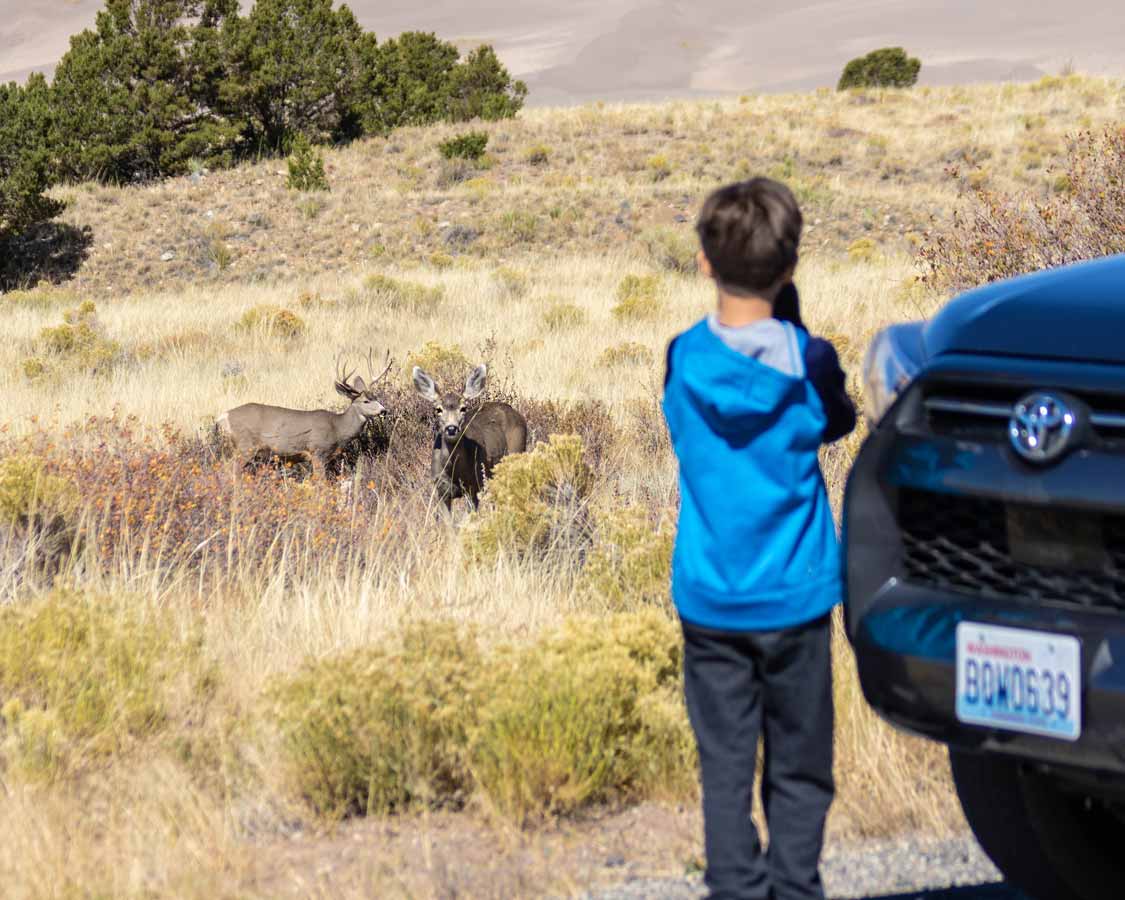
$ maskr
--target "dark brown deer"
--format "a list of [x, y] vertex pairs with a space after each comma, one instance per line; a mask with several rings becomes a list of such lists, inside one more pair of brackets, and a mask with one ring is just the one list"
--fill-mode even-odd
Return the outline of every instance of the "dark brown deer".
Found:
[[353, 379], [346, 373], [337, 376], [335, 387], [337, 392], [351, 401], [347, 409], [340, 413], [323, 410], [297, 410], [254, 403], [242, 405], [219, 416], [216, 424], [219, 431], [230, 439], [245, 465], [261, 453], [287, 460], [304, 458], [311, 462], [313, 477], [323, 477], [326, 465], [341, 448], [357, 437], [367, 421], [385, 414], [385, 409], [373, 394], [374, 389], [392, 367], [388, 357], [387, 367], [368, 384], [357, 374]]
[[452, 500], [464, 496], [475, 510], [485, 482], [498, 462], [508, 454], [524, 452], [527, 445], [528, 430], [525, 418], [508, 403], [487, 402], [474, 409], [470, 404], [484, 393], [488, 368], [482, 364], [469, 373], [463, 393], [441, 393], [433, 378], [417, 366], [412, 370], [415, 389], [424, 398], [434, 404], [435, 430], [431, 464], [431, 470], [437, 496], [444, 502], [447, 514], [451, 513]]

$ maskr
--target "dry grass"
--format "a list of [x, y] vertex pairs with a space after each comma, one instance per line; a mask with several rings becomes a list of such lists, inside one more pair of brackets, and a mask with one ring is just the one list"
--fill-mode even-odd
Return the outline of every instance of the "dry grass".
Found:
[[[187, 756], [175, 750], [180, 731], [157, 743], [164, 749], [46, 789], [14, 783], [0, 832], [19, 838], [0, 858], [0, 876], [44, 897], [42, 864], [66, 883], [101, 886], [108, 895], [252, 893], [247, 840], [280, 841], [293, 820], [315, 826], [317, 816], [289, 791], [281, 747], [264, 732], [222, 724], [259, 719], [266, 686], [302, 663], [387, 641], [407, 622], [438, 620], [476, 626], [485, 643], [531, 640], [581, 614], [599, 616], [652, 604], [669, 546], [648, 526], [674, 516], [675, 470], [656, 403], [665, 339], [702, 314], [712, 300], [708, 286], [694, 278], [660, 275], [664, 318], [621, 321], [613, 314], [623, 273], [657, 274], [643, 257], [560, 257], [520, 276], [518, 297], [511, 294], [512, 273], [483, 264], [411, 271], [412, 282], [444, 291], [439, 315], [427, 307], [381, 303], [363, 287], [372, 271], [291, 284], [282, 292], [257, 286], [136, 295], [98, 308], [100, 329], [123, 350], [109, 373], [78, 370], [63, 382], [27, 379], [19, 363], [58, 311], [29, 303], [12, 308], [1, 326], [0, 389], [6, 398], [4, 452], [32, 453], [81, 488], [83, 543], [64, 564], [61, 576], [91, 593], [120, 596], [171, 616], [185, 634], [200, 629], [205, 657], [222, 682], [206, 713], [214, 726], [190, 736]], [[439, 524], [429, 491], [427, 414], [408, 390], [409, 365], [418, 359], [453, 372], [486, 355], [493, 359], [494, 378], [516, 393], [540, 441], [553, 431], [583, 433], [592, 479], [588, 528], [594, 549], [584, 570], [567, 554], [476, 554], [469, 531]], [[222, 410], [253, 399], [303, 408], [332, 405], [333, 362], [341, 351], [357, 360], [370, 348], [393, 350], [397, 363], [386, 392], [393, 414], [387, 451], [363, 462], [346, 495], [333, 483], [304, 483], [272, 472], [238, 473], [211, 455], [210, 424]], [[838, 838], [957, 827], [957, 814], [940, 749], [899, 736], [877, 722], [859, 698], [845, 640], [838, 639], [839, 796], [831, 831]], [[853, 376], [866, 338], [885, 322], [922, 314], [936, 298], [907, 289], [913, 265], [902, 257], [867, 263], [813, 258], [801, 274], [805, 315], [815, 331], [835, 335]], [[41, 594], [51, 579], [37, 575], [27, 545], [10, 532], [0, 549], [0, 589], [10, 601]], [[292, 338], [236, 326], [248, 308], [292, 303], [302, 295], [321, 298], [301, 306], [307, 330]], [[826, 473], [837, 496], [855, 440], [826, 456]], [[560, 285], [576, 314], [567, 329], [546, 328], [543, 315], [560, 304]], [[93, 817], [63, 828], [65, 808], [79, 796], [99, 810]], [[113, 877], [95, 865], [103, 852], [122, 863]], [[613, 519], [604, 510], [635, 507], [642, 520]], [[198, 886], [185, 886], [194, 859], [206, 859]], [[605, 358], [628, 345], [630, 364], [606, 366]], [[142, 842], [142, 825], [158, 837]]]
[[[516, 122], [490, 125], [489, 164], [473, 180], [438, 189], [431, 180], [446, 130], [408, 131], [327, 155], [333, 190], [314, 219], [296, 209], [275, 163], [142, 189], [75, 188], [70, 218], [95, 224], [95, 250], [73, 285], [0, 296], [0, 455], [33, 456], [36, 478], [66, 478], [80, 499], [66, 505], [66, 555], [48, 554], [28, 515], [0, 527], [0, 603], [41, 602], [59, 579], [86, 597], [114, 597], [199, 649], [201, 667], [216, 674], [194, 710], [83, 765], [69, 744], [61, 776], [48, 783], [23, 777], [8, 761], [0, 772], [0, 878], [7, 896], [276, 896], [282, 889], [263, 861], [284, 860], [295, 828], [308, 851], [278, 866], [304, 896], [362, 896], [421, 853], [425, 864], [401, 882], [403, 895], [533, 893], [559, 886], [527, 859], [529, 841], [554, 841], [553, 832], [482, 831], [463, 874], [448, 855], [456, 825], [434, 838], [424, 817], [319, 830], [322, 822], [291, 790], [282, 745], [265, 709], [267, 687], [293, 677], [303, 664], [385, 645], [412, 623], [438, 621], [476, 628], [483, 648], [530, 646], [576, 619], [663, 607], [658, 585], [676, 500], [674, 463], [657, 406], [665, 341], [710, 308], [710, 286], [686, 272], [685, 221], [706, 190], [743, 168], [788, 176], [809, 209], [809, 250], [798, 275], [806, 322], [836, 342], [858, 395], [858, 363], [872, 333], [887, 322], [926, 315], [942, 300], [918, 282], [907, 233], [945, 215], [955, 187], [942, 171], [948, 161], [986, 173], [990, 183], [1047, 192], [1050, 172], [1018, 162], [1032, 140], [1048, 167], [1066, 130], [1121, 115], [1121, 87], [1089, 78], [1042, 85], [753, 99], [745, 104], [709, 103], [528, 112]], [[492, 389], [525, 410], [537, 443], [558, 432], [580, 435], [590, 478], [565, 537], [572, 552], [476, 550], [469, 529], [439, 523], [429, 489], [429, 412], [409, 388], [409, 367], [423, 361], [453, 387], [479, 359], [491, 360]], [[343, 490], [335, 481], [311, 483], [273, 471], [237, 472], [215, 456], [210, 429], [218, 413], [249, 400], [310, 409], [340, 403], [331, 390], [337, 355], [356, 363], [371, 350], [396, 358], [384, 394], [392, 414]], [[860, 698], [848, 646], [836, 635], [838, 800], [829, 825], [833, 839], [962, 828], [941, 749], [901, 736], [877, 721]], [[106, 367], [52, 355], [49, 371], [28, 373], [27, 358], [48, 357], [44, 334], [91, 296], [99, 301], [89, 329], [115, 353]], [[210, 268], [182, 252], [168, 265], [155, 261], [166, 244], [203, 234], [212, 217], [228, 221], [232, 263]], [[365, 862], [333, 869], [341, 844], [384, 827], [416, 836], [392, 842]], [[825, 453], [824, 468], [835, 503], [861, 434]], [[489, 769], [495, 795], [528, 819], [501, 759]], [[298, 314], [303, 329], [238, 324], [262, 309]], [[684, 826], [676, 848], [698, 847], [698, 820], [670, 811]], [[497, 722], [521, 716], [518, 694], [495, 698]], [[489, 880], [501, 857], [531, 880]], [[693, 790], [681, 788], [668, 801], [694, 808]], [[639, 799], [610, 785], [590, 797]], [[479, 848], [492, 839], [506, 848], [498, 858]]]

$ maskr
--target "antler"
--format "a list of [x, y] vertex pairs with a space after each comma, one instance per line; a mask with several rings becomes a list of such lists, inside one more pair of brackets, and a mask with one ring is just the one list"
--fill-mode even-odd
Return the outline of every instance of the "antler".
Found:
[[[369, 390], [385, 378], [392, 366], [393, 362], [389, 349], [386, 355], [386, 366], [378, 376], [370, 378], [368, 386]], [[372, 350], [369, 349], [367, 359], [369, 375], [373, 375], [374, 367], [372, 363]]]
[[358, 396], [358, 393], [351, 386], [350, 381], [354, 372], [349, 372], [346, 367], [341, 370], [341, 361], [343, 358], [343, 354], [339, 353], [336, 358], [334, 367], [336, 378], [335, 385], [337, 389], [345, 392], [353, 397]]

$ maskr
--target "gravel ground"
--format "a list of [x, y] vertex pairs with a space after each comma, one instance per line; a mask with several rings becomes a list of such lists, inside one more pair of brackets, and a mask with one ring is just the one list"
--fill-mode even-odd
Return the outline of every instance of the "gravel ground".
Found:
[[[839, 900], [1021, 900], [1022, 895], [1001, 883], [1000, 875], [972, 838], [967, 836], [943, 841], [903, 840], [868, 842], [828, 849], [822, 863], [822, 872], [829, 898]], [[685, 879], [633, 880], [609, 890], [589, 894], [582, 900], [697, 900], [705, 895], [700, 876]]]

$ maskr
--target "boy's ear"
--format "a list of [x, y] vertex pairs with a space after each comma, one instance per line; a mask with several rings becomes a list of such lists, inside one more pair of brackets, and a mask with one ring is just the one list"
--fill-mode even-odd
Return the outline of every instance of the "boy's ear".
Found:
[[697, 254], [696, 259], [699, 272], [706, 278], [713, 279], [714, 275], [712, 267], [703, 250], [701, 248]]

